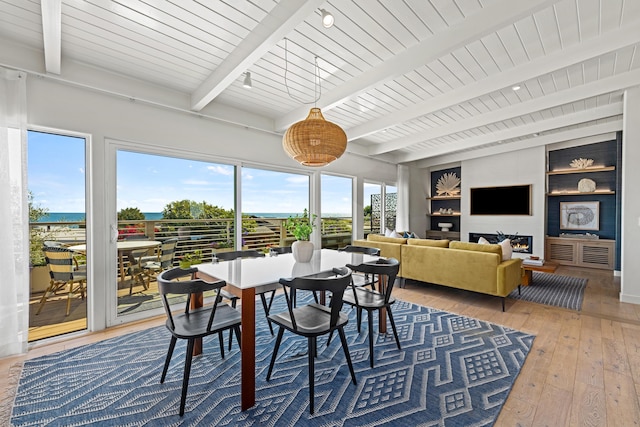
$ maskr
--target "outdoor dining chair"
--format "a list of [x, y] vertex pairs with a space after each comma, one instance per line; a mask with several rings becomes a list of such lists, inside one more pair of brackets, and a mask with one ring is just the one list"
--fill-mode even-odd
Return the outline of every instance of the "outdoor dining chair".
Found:
[[68, 292], [66, 310], [66, 316], [70, 316], [71, 298], [73, 294], [80, 294], [83, 300], [85, 296], [87, 275], [86, 269], [81, 269], [74, 257], [73, 251], [61, 246], [44, 246], [43, 250], [50, 277], [50, 282], [41, 299], [36, 315], [40, 313], [46, 302], [49, 297], [68, 287]]
[[[185, 269], [174, 268], [163, 271], [158, 277], [158, 287], [167, 317], [166, 326], [171, 334], [171, 338], [161, 377], [160, 383], [164, 383], [173, 352], [178, 339], [187, 339], [187, 344], [180, 407], [179, 412], [180, 416], [184, 415], [187, 392], [191, 368], [195, 339], [218, 333], [221, 355], [224, 359], [224, 347], [222, 332], [226, 330], [235, 332], [238, 342], [240, 342], [240, 333], [241, 315], [239, 311], [224, 303], [219, 303], [219, 295], [221, 288], [225, 286], [226, 282], [221, 280], [211, 283], [196, 279], [177, 281], [177, 279], [192, 275], [197, 272], [197, 268]], [[217, 291], [217, 295], [212, 305], [190, 310], [190, 299], [193, 294], [206, 292], [207, 291]], [[187, 295], [187, 300], [184, 312], [177, 314], [172, 313], [169, 299], [169, 295]]]
[[385, 309], [390, 321], [397, 346], [400, 351], [401, 347], [392, 312], [391, 307], [395, 302], [395, 299], [391, 296], [395, 281], [400, 268], [400, 264], [398, 260], [394, 258], [385, 259], [381, 258], [374, 262], [364, 263], [357, 265], [347, 264], [347, 267], [356, 272], [378, 276], [379, 286], [378, 291], [362, 287], [358, 287], [351, 283], [351, 289], [344, 293], [344, 303], [355, 307], [357, 311], [357, 321], [358, 333], [360, 333], [361, 319], [363, 310], [367, 310], [368, 320], [368, 327], [370, 360], [370, 364], [372, 368], [374, 367], [373, 334], [373, 312], [377, 310]]
[[[331, 333], [337, 329], [341, 340], [341, 344], [347, 361], [353, 384], [357, 384], [355, 374], [349, 352], [344, 327], [348, 322], [348, 316], [341, 311], [345, 290], [351, 282], [351, 271], [346, 266], [329, 272], [310, 276], [291, 278], [282, 278], [279, 282], [283, 287], [288, 311], [268, 316], [271, 321], [280, 327], [279, 328], [267, 375], [267, 382], [271, 377], [275, 362], [282, 340], [285, 329], [297, 335], [307, 337], [308, 349], [308, 366], [310, 405], [310, 414], [314, 413], [315, 358], [317, 354], [317, 337]], [[320, 291], [328, 291], [332, 293], [331, 303], [329, 307], [315, 303], [311, 303], [298, 307], [294, 306], [291, 295], [295, 290]]]
[[[172, 268], [176, 252], [178, 242], [178, 238], [169, 238], [171, 239], [164, 240], [157, 251], [157, 254], [153, 256], [140, 257], [134, 271], [139, 273], [133, 277], [143, 279], [143, 286], [146, 291], [148, 289], [152, 278], [156, 278], [158, 274], [162, 271]], [[132, 292], [133, 280], [130, 286], [130, 296]]]

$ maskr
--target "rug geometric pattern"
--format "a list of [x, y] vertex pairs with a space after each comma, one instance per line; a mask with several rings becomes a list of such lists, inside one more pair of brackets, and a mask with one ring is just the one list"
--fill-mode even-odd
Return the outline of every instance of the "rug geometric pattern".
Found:
[[521, 286], [520, 292], [516, 289], [508, 296], [511, 298], [580, 311], [582, 306], [587, 279], [559, 275], [539, 272], [532, 272], [532, 283], [528, 286]]
[[[216, 336], [204, 340], [204, 355], [194, 358], [184, 417], [178, 415], [185, 348], [184, 341], [179, 339], [164, 385], [159, 380], [170, 336], [163, 326], [25, 361], [12, 413], [13, 426], [68, 426], [72, 425], [133, 426], [397, 426], [471, 426], [493, 425], [533, 343], [534, 336], [494, 324], [397, 300], [393, 308], [402, 347], [399, 351], [391, 334], [376, 334], [374, 345], [376, 368], [370, 369], [365, 318], [361, 334], [357, 333], [354, 310], [350, 310], [350, 320], [345, 330], [358, 384], [352, 384], [338, 337], [326, 347], [326, 338], [319, 339], [316, 363], [315, 414], [309, 415], [306, 340], [285, 332], [271, 380], [266, 382], [266, 373], [275, 342], [261, 316], [261, 307], [257, 307], [256, 352], [256, 405], [248, 411], [240, 412], [240, 357], [237, 343], [222, 361]], [[283, 297], [277, 297], [272, 311], [284, 310]]]

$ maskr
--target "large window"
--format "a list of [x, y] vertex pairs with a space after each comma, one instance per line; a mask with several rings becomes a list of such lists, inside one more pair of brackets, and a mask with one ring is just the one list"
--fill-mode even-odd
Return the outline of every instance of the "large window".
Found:
[[287, 235], [284, 229], [284, 221], [291, 216], [302, 215], [305, 209], [309, 210], [309, 191], [310, 181], [308, 175], [282, 172], [261, 169], [242, 167], [242, 198], [243, 230], [242, 243], [244, 248], [264, 250], [270, 246], [290, 246], [293, 238]]
[[352, 179], [350, 178], [321, 174], [321, 216], [322, 248], [335, 248], [342, 247], [352, 242]]

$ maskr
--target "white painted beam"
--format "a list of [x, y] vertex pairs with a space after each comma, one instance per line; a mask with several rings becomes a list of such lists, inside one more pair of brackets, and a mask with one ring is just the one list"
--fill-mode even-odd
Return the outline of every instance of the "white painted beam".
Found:
[[[503, 144], [482, 149], [442, 155], [429, 158], [414, 163], [411, 165], [420, 168], [425, 168], [489, 156], [502, 153], [516, 151], [541, 146], [575, 140], [594, 138], [593, 142], [608, 140], [615, 138], [615, 132], [622, 130], [623, 123], [622, 119], [604, 123], [596, 124], [554, 133], [507, 144]], [[606, 137], [613, 135], [610, 139]]]
[[508, 129], [477, 137], [468, 138], [436, 147], [432, 147], [419, 151], [396, 156], [397, 161], [401, 163], [419, 160], [428, 157], [432, 157], [457, 151], [469, 149], [498, 141], [527, 136], [538, 133], [614, 116], [622, 114], [622, 103], [616, 103], [583, 111]]
[[296, 0], [281, 0], [264, 19], [249, 34], [246, 38], [242, 40], [223, 62], [191, 95], [191, 108], [198, 112], [214, 99], [252, 65], [272, 48], [300, 23], [323, 4], [325, 0], [310, 0], [303, 2]]
[[470, 118], [434, 128], [417, 134], [378, 144], [370, 148], [369, 154], [374, 155], [401, 149], [422, 142], [448, 135], [495, 123], [578, 101], [624, 89], [637, 85], [640, 81], [640, 69], [638, 69], [580, 86], [554, 93], [543, 97], [537, 98], [497, 110], [475, 116]]
[[[500, 0], [490, 4], [477, 13], [441, 32], [436, 33], [431, 37], [397, 55], [392, 59], [359, 75], [328, 93], [324, 94], [317, 104], [323, 111], [327, 111], [343, 103], [352, 97], [394, 78], [416, 69], [435, 60], [456, 49], [505, 27], [523, 18], [548, 7], [561, 0], [532, 0], [526, 1]], [[306, 117], [308, 111], [308, 107], [300, 107], [281, 117], [276, 120], [276, 129], [281, 130]]]
[[421, 103], [407, 107], [371, 121], [345, 130], [349, 141], [355, 140], [407, 121], [451, 107], [517, 84], [572, 66], [640, 42], [640, 22], [631, 26], [604, 34], [600, 37], [585, 42], [550, 55], [543, 56], [530, 62], [513, 68], [501, 73], [432, 98]]
[[47, 73], [60, 74], [61, 70], [61, 0], [41, 0], [41, 8], [44, 48], [45, 66]]

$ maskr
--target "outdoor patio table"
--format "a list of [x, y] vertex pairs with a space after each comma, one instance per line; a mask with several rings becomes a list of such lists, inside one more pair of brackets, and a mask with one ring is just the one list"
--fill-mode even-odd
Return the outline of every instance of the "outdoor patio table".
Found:
[[[240, 296], [242, 301], [249, 301], [249, 303], [243, 303], [241, 309], [242, 320], [241, 351], [241, 410], [246, 410], [255, 405], [255, 302], [256, 288], [276, 285], [281, 277], [296, 277], [314, 274], [351, 264], [375, 261], [379, 257], [355, 253], [343, 252], [327, 249], [315, 250], [313, 257], [309, 263], [297, 263], [291, 253], [259, 258], [246, 258], [222, 262], [197, 265], [198, 271], [197, 276], [205, 280], [225, 280], [231, 292]], [[202, 305], [201, 297], [197, 304]]]
[[[119, 262], [120, 281], [123, 281], [125, 277], [124, 261], [124, 257], [130, 258], [133, 251], [137, 250], [148, 249], [160, 246], [162, 242], [153, 240], [124, 240], [117, 242], [117, 247]], [[69, 246], [68, 249], [77, 252], [86, 253], [86, 244]]]

